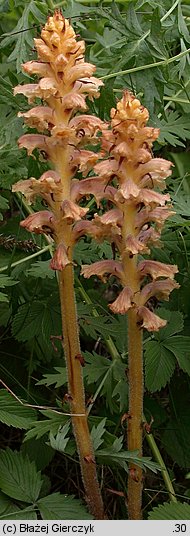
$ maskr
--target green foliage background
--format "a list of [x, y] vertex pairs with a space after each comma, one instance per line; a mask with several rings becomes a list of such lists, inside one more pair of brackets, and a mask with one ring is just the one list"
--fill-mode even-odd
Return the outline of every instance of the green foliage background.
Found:
[[[126, 87], [137, 95], [150, 112], [150, 125], [160, 128], [160, 135], [154, 149], [155, 155], [170, 159], [174, 165], [172, 177], [168, 179], [167, 184], [176, 212], [166, 225], [162, 236], [164, 248], [152, 250], [152, 257], [162, 262], [178, 264], [180, 290], [173, 292], [169, 303], [159, 303], [158, 311], [169, 323], [157, 334], [144, 336], [145, 376], [145, 418], [152, 423], [152, 431], [174, 484], [178, 505], [172, 503], [145, 433], [143, 461], [139, 461], [138, 454], [127, 452], [125, 442], [125, 421], [121, 425], [122, 417], [128, 410], [127, 367], [127, 318], [112, 315], [107, 307], [119, 290], [116, 281], [111, 279], [106, 287], [94, 278], [87, 282], [79, 277], [81, 264], [113, 256], [108, 243], [100, 245], [88, 239], [82, 239], [75, 249], [76, 277], [76, 292], [82, 349], [85, 359], [84, 375], [89, 409], [89, 422], [103, 486], [108, 514], [111, 519], [126, 519], [127, 463], [132, 458], [145, 469], [144, 519], [190, 519], [189, 499], [190, 437], [189, 403], [190, 399], [190, 199], [189, 145], [190, 133], [190, 32], [190, 3], [177, 0], [172, 5], [170, 0], [144, 0], [116, 2], [81, 2], [70, 0], [63, 2], [32, 0], [0, 0], [0, 108], [0, 211], [0, 324], [1, 328], [0, 375], [3, 383], [0, 392], [1, 449], [0, 454], [0, 519], [91, 519], [84, 504], [77, 457], [69, 419], [69, 407], [62, 401], [66, 390], [66, 375], [62, 345], [60, 340], [61, 328], [59, 299], [56, 276], [50, 269], [51, 247], [43, 237], [30, 236], [18, 224], [30, 210], [20, 195], [11, 193], [11, 186], [20, 179], [40, 176], [47, 165], [38, 158], [26, 157], [25, 151], [18, 151], [17, 140], [23, 131], [22, 121], [17, 116], [18, 111], [27, 109], [27, 101], [19, 95], [13, 98], [12, 87], [29, 79], [22, 73], [21, 64], [34, 56], [33, 37], [38, 35], [47, 15], [58, 5], [66, 17], [70, 17], [76, 31], [87, 43], [87, 59], [97, 65], [97, 76], [102, 78], [105, 84], [99, 100], [90, 105], [92, 113], [97, 114], [103, 119], [108, 119], [110, 110]], [[97, 209], [92, 198], [90, 205], [92, 213]], [[34, 209], [41, 207], [39, 200]]]

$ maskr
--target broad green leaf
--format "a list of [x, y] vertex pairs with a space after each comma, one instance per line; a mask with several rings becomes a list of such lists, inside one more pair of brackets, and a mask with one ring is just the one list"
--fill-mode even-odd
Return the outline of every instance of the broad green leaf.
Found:
[[158, 334], [155, 334], [155, 338], [161, 341], [164, 341], [173, 335], [182, 331], [184, 326], [183, 314], [179, 311], [170, 311], [163, 308], [159, 308], [157, 311], [160, 317], [167, 320], [167, 322], [166, 326], [159, 331]]
[[6, 390], [2, 389], [0, 391], [0, 421], [7, 425], [22, 429], [27, 429], [31, 427], [32, 422], [36, 420], [37, 417], [36, 412], [34, 409], [24, 406], [9, 393]]
[[166, 385], [166, 384], [170, 379], [175, 369], [175, 358], [172, 352], [167, 349], [160, 341], [160, 343], [156, 341], [148, 341], [145, 348], [145, 381], [147, 389], [152, 392], [159, 390]]
[[165, 503], [154, 508], [153, 509], [149, 514], [148, 519], [151, 520], [189, 520], [190, 518], [190, 505], [187, 503], [176, 503], [173, 502], [169, 503]]
[[186, 336], [174, 336], [164, 341], [164, 346], [173, 353], [177, 360], [180, 367], [183, 371], [188, 373], [190, 376], [190, 337]]
[[19, 519], [17, 520], [25, 519], [37, 519], [37, 517], [35, 509], [31, 506], [23, 508], [19, 508], [17, 504], [14, 503], [12, 499], [0, 492], [0, 520], [7, 519], [7, 520], [12, 519]]
[[14, 318], [12, 325], [12, 335], [19, 341], [26, 341], [34, 337], [40, 333], [41, 329], [41, 323], [43, 318], [44, 312], [44, 304], [39, 301], [34, 301], [32, 304], [26, 303], [20, 306]]
[[36, 501], [39, 495], [42, 484], [41, 475], [36, 469], [34, 462], [30, 462], [28, 456], [24, 457], [21, 452], [13, 451], [8, 448], [5, 450], [0, 450], [0, 487], [3, 492], [10, 497], [28, 503], [32, 503]]
[[91, 431], [91, 437], [93, 444], [94, 450], [96, 451], [103, 442], [103, 436], [105, 432], [105, 425], [107, 418], [104, 418], [97, 426], [97, 427], [94, 425]]
[[92, 519], [92, 516], [88, 513], [86, 509], [79, 500], [74, 498], [74, 496], [61, 495], [60, 493], [54, 493], [39, 500], [38, 501], [38, 507], [41, 513], [42, 519], [55, 520], [53, 519], [72, 520], [74, 519], [79, 520], [88, 519]]
[[39, 438], [41, 439], [32, 439], [24, 442], [21, 447], [21, 451], [25, 457], [26, 455], [29, 457], [30, 461], [34, 461], [36, 466], [37, 470], [42, 470], [49, 465], [49, 464], [52, 460], [55, 454], [54, 450], [45, 442], [44, 443], [44, 438]]

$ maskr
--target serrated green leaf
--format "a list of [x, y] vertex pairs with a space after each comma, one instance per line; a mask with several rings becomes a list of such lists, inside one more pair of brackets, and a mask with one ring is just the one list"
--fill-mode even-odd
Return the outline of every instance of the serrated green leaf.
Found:
[[66, 367], [54, 367], [58, 374], [53, 373], [51, 374], [46, 374], [42, 377], [44, 378], [38, 382], [37, 381], [37, 385], [44, 385], [49, 386], [55, 384], [55, 388], [61, 387], [63, 385], [67, 382], [67, 374]]
[[186, 336], [174, 336], [164, 341], [164, 346], [172, 352], [176, 358], [180, 367], [183, 371], [188, 373], [190, 376], [190, 337]]
[[101, 449], [96, 451], [96, 455], [100, 460], [104, 460], [105, 464], [115, 463], [122, 467], [128, 473], [128, 466], [126, 462], [132, 462], [139, 466], [143, 468], [147, 468], [151, 470], [156, 473], [162, 469], [157, 463], [151, 461], [151, 458], [147, 457], [142, 458], [138, 457], [138, 451], [127, 451], [121, 450], [120, 452], [116, 451], [113, 444], [112, 446], [106, 449]]
[[51, 269], [49, 265], [50, 263], [49, 259], [48, 261], [37, 261], [33, 264], [31, 265], [30, 269], [26, 271], [26, 275], [31, 277], [44, 279], [48, 278], [50, 279], [54, 279], [55, 275], [55, 272]]
[[64, 452], [66, 447], [69, 440], [69, 437], [66, 437], [70, 427], [70, 422], [68, 422], [58, 430], [56, 437], [55, 438], [53, 434], [50, 430], [49, 436], [50, 446], [54, 449], [58, 451], [63, 453]]
[[41, 411], [42, 414], [45, 415], [46, 419], [44, 420], [38, 421], [33, 423], [33, 425], [30, 430], [26, 433], [25, 440], [31, 439], [34, 438], [38, 439], [42, 437], [44, 435], [51, 432], [54, 435], [56, 435], [60, 427], [61, 427], [65, 424], [64, 423], [68, 421], [68, 416], [64, 415], [64, 411], [63, 413], [57, 413], [51, 410], [46, 410], [45, 412]]
[[103, 442], [103, 436], [105, 432], [105, 425], [107, 418], [104, 418], [97, 426], [97, 427], [94, 425], [91, 431], [91, 437], [93, 444], [94, 450], [96, 451]]
[[85, 364], [86, 362], [84, 369], [84, 376], [87, 380], [89, 384], [95, 382], [101, 378], [110, 368], [112, 364], [109, 360], [102, 356], [100, 356], [95, 352], [92, 354], [88, 352], [84, 352]]
[[30, 339], [39, 334], [41, 330], [41, 323], [43, 318], [44, 312], [44, 304], [39, 301], [35, 301], [31, 304], [26, 303], [19, 307], [18, 311], [15, 316], [12, 325], [12, 335], [19, 341], [25, 341]]
[[161, 341], [164, 341], [173, 335], [182, 331], [184, 326], [184, 321], [182, 312], [178, 311], [170, 311], [163, 308], [159, 308], [157, 311], [160, 317], [166, 320], [167, 320], [167, 322], [166, 326], [159, 331], [155, 336], [155, 338]]
[[0, 389], [0, 421], [7, 425], [7, 426], [11, 426], [22, 429], [27, 429], [31, 427], [32, 422], [36, 420], [37, 417], [36, 412], [34, 409], [26, 407], [13, 398], [14, 397], [4, 389]]
[[156, 341], [148, 341], [145, 348], [145, 383], [148, 390], [152, 392], [159, 390], [166, 385], [166, 384], [170, 379], [175, 369], [175, 359], [173, 353], [166, 349], [163, 344]]
[[16, 42], [15, 46], [9, 56], [7, 61], [12, 62], [16, 60], [17, 72], [21, 72], [21, 64], [28, 59], [27, 56], [29, 47], [32, 48], [33, 44], [31, 26], [30, 18], [31, 12], [35, 18], [37, 16], [37, 21], [44, 22], [44, 17], [39, 9], [35, 5], [34, 0], [32, 0], [25, 5], [21, 16], [19, 19], [17, 24], [13, 30], [10, 34], [4, 34], [4, 38], [1, 44], [2, 47], [7, 47], [15, 41]]
[[10, 277], [6, 275], [2, 274], [0, 274], [0, 288], [4, 288], [8, 286], [12, 286], [16, 284], [18, 284], [18, 282], [14, 280]]
[[37, 519], [37, 517], [35, 509], [31, 506], [23, 508], [22, 509], [18, 507], [18, 505], [14, 503], [12, 499], [0, 492], [0, 519], [16, 519], [20, 520], [23, 519], [33, 519], [33, 520]]
[[176, 503], [173, 502], [169, 503], [165, 503], [154, 508], [153, 509], [149, 514], [148, 519], [151, 520], [189, 520], [190, 518], [190, 505], [186, 503]]
[[86, 509], [79, 500], [74, 498], [74, 496], [65, 496], [58, 493], [54, 493], [39, 500], [38, 501], [38, 507], [41, 513], [42, 519], [54, 520], [58, 519], [67, 520], [74, 520], [92, 519], [92, 516], [88, 513]]
[[190, 138], [190, 134], [188, 124], [189, 126], [189, 119], [188, 115], [180, 116], [177, 111], [170, 111], [170, 113], [166, 115], [166, 119], [164, 118], [156, 121], [156, 125], [160, 130], [159, 141], [162, 143], [168, 143], [174, 147], [179, 146], [184, 146], [184, 143], [180, 140], [185, 140]]
[[24, 457], [21, 452], [13, 451], [8, 448], [8, 449], [0, 451], [0, 487], [2, 491], [10, 497], [28, 503], [32, 503], [36, 501], [39, 495], [42, 483], [41, 475], [36, 469], [34, 462], [30, 462], [28, 456]]

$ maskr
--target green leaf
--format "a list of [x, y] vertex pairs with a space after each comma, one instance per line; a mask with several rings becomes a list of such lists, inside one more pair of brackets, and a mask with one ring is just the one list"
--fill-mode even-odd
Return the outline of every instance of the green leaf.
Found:
[[32, 422], [36, 420], [37, 417], [36, 412], [34, 409], [26, 407], [20, 403], [9, 393], [6, 390], [2, 389], [0, 391], [0, 421], [7, 425], [7, 426], [11, 426], [22, 429], [27, 429], [31, 427]]
[[[147, 468], [151, 470], [155, 473], [159, 470], [161, 470], [160, 466], [156, 463], [151, 461], [151, 458], [147, 457], [142, 458], [138, 457], [138, 451], [130, 451], [124, 450], [118, 451], [118, 444], [117, 439], [110, 448], [101, 449], [96, 451], [96, 456], [107, 465], [111, 463], [115, 463], [122, 467], [128, 473], [128, 466], [126, 462], [132, 462], [139, 466], [143, 468]], [[121, 445], [119, 443], [119, 448]], [[123, 437], [122, 440], [123, 442]]]
[[43, 379], [36, 383], [38, 384], [35, 385], [44, 385], [49, 386], [55, 384], [55, 388], [61, 387], [63, 385], [67, 382], [67, 374], [66, 367], [54, 367], [54, 369], [59, 373], [57, 374], [54, 373], [50, 374], [45, 374], [43, 375]]
[[1, 210], [5, 210], [9, 208], [9, 204], [8, 200], [4, 197], [0, 195], [0, 208]]
[[30, 269], [26, 271], [26, 275], [29, 276], [36, 278], [47, 279], [45, 278], [54, 279], [55, 277], [55, 272], [49, 267], [50, 261], [48, 260], [46, 261], [37, 261], [31, 265]]
[[154, 508], [153, 509], [149, 514], [148, 519], [151, 520], [189, 520], [190, 518], [190, 505], [186, 503], [176, 503], [173, 502], [169, 503], [165, 503]]
[[39, 9], [35, 5], [34, 0], [32, 0], [24, 6], [23, 12], [11, 34], [4, 34], [4, 38], [1, 44], [2, 47], [7, 47], [15, 41], [17, 41], [11, 53], [8, 58], [8, 62], [12, 62], [16, 60], [17, 72], [21, 72], [21, 64], [28, 59], [28, 49], [33, 46], [33, 42], [31, 28], [31, 20], [30, 16], [31, 12], [38, 22], [44, 22], [44, 17]]
[[94, 425], [91, 431], [91, 437], [93, 444], [94, 450], [96, 451], [103, 442], [103, 436], [105, 432], [105, 425], [107, 418], [104, 418], [97, 426], [97, 427]]
[[64, 423], [68, 421], [69, 416], [65, 415], [64, 416], [64, 412], [62, 413], [57, 413], [52, 410], [47, 410], [39, 412], [45, 415], [46, 419], [40, 421], [34, 422], [30, 430], [26, 433], [25, 440], [31, 439], [34, 438], [38, 439], [44, 435], [51, 432], [54, 435], [56, 435], [60, 427], [61, 427], [65, 424]]
[[164, 342], [164, 346], [172, 352], [176, 358], [180, 367], [183, 371], [188, 373], [190, 376], [190, 337], [186, 336], [174, 336]]
[[17, 520], [26, 519], [26, 520], [33, 519], [33, 520], [37, 519], [37, 516], [35, 510], [31, 506], [23, 508], [19, 508], [17, 504], [16, 504], [7, 496], [0, 492], [0, 519], [19, 519]]
[[156, 121], [156, 127], [160, 128], [160, 132], [159, 139], [160, 143], [168, 143], [174, 147], [179, 146], [185, 146], [180, 139], [185, 140], [190, 138], [189, 126], [189, 118], [187, 114], [183, 116], [179, 116], [179, 113], [176, 111], [170, 111], [170, 113], [166, 114], [166, 118], [163, 118]]
[[58, 519], [67, 520], [75, 520], [92, 519], [92, 516], [88, 513], [86, 509], [79, 500], [74, 498], [74, 496], [70, 496], [62, 495], [59, 493], [54, 493], [39, 500], [38, 501], [38, 507], [41, 513], [42, 519], [54, 520]]
[[28, 456], [30, 460], [30, 461], [34, 461], [36, 466], [37, 470], [42, 470], [49, 465], [49, 464], [52, 460], [55, 454], [54, 450], [48, 445], [44, 442], [44, 438], [37, 439], [39, 440], [33, 439], [29, 440], [22, 443], [21, 450], [24, 456]]
[[8, 286], [12, 286], [18, 284], [18, 281], [13, 280], [12, 278], [6, 275], [2, 274], [0, 274], [0, 288], [4, 288]]
[[34, 301], [32, 304], [26, 303], [20, 306], [14, 318], [12, 325], [12, 335], [19, 341], [25, 341], [30, 339], [39, 334], [41, 330], [41, 325], [44, 313], [44, 304], [39, 301]]
[[49, 437], [50, 445], [52, 448], [58, 451], [63, 453], [69, 440], [69, 437], [66, 437], [70, 427], [70, 422], [68, 422], [58, 430], [56, 437], [54, 437], [53, 433], [50, 431]]
[[160, 342], [154, 341], [148, 341], [145, 348], [145, 381], [147, 389], [152, 392], [159, 390], [166, 385], [166, 384], [170, 379], [175, 369], [175, 359], [173, 354]]
[[24, 457], [21, 452], [13, 451], [8, 448], [8, 449], [0, 451], [0, 487], [3, 492], [9, 496], [19, 501], [23, 501], [27, 503], [32, 503], [36, 501], [39, 495], [42, 483], [41, 475], [36, 469], [34, 462], [30, 462], [28, 456]]
[[92, 354], [88, 352], [84, 352], [85, 364], [86, 362], [84, 369], [84, 377], [88, 379], [87, 380], [89, 384], [97, 382], [109, 369], [112, 365], [112, 363], [106, 358], [102, 356], [100, 356], [95, 352]]
[[159, 331], [158, 334], [155, 334], [155, 337], [157, 340], [164, 341], [173, 335], [182, 331], [184, 326], [184, 322], [183, 315], [180, 311], [170, 311], [163, 308], [159, 308], [157, 311], [160, 317], [167, 320], [167, 322], [166, 326]]
[[188, 470], [190, 463], [190, 451], [189, 447], [190, 441], [190, 424], [189, 415], [190, 395], [189, 380], [187, 376], [182, 373], [179, 378], [179, 374], [173, 378], [170, 387], [170, 399], [169, 397], [170, 406], [169, 410], [170, 418], [165, 427], [164, 433], [162, 437], [162, 443], [169, 456], [181, 467], [183, 467]]

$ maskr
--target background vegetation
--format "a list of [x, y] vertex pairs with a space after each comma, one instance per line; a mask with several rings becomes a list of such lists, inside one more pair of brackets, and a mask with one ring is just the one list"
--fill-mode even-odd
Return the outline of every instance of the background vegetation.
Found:
[[[166, 224], [163, 234], [163, 248], [151, 251], [153, 258], [163, 262], [178, 264], [180, 289], [173, 292], [168, 304], [157, 304], [168, 323], [157, 335], [144, 334], [145, 390], [144, 412], [159, 449], [156, 453], [148, 427], [145, 431], [144, 450], [146, 471], [144, 485], [144, 519], [190, 519], [190, 448], [190, 422], [189, 418], [190, 376], [190, 178], [189, 168], [190, 78], [189, 52], [190, 48], [190, 2], [163, 0], [144, 0], [110, 3], [69, 1], [56, 3], [50, 0], [0, 0], [1, 61], [0, 72], [0, 103], [1, 107], [0, 148], [0, 207], [1, 211], [0, 232], [0, 323], [1, 327], [0, 372], [1, 381], [0, 400], [1, 437], [0, 446], [0, 518], [37, 519], [90, 519], [84, 504], [77, 458], [68, 415], [69, 408], [64, 398], [66, 391], [66, 377], [61, 340], [60, 307], [56, 276], [49, 268], [51, 246], [44, 237], [29, 236], [18, 224], [31, 210], [19, 195], [11, 192], [12, 185], [20, 179], [40, 176], [47, 166], [43, 156], [27, 157], [25, 151], [18, 151], [17, 140], [23, 131], [22, 120], [16, 114], [29, 108], [23, 96], [13, 97], [12, 87], [28, 78], [21, 72], [21, 63], [34, 57], [33, 37], [38, 35], [47, 15], [57, 6], [62, 8], [65, 16], [70, 17], [76, 31], [87, 43], [87, 59], [97, 65], [97, 76], [102, 78], [105, 84], [99, 100], [90, 104], [91, 112], [98, 113], [102, 119], [108, 119], [110, 110], [125, 87], [135, 93], [150, 112], [150, 125], [160, 127], [160, 137], [154, 148], [154, 154], [172, 160], [174, 167], [173, 175], [166, 181], [176, 212]], [[109, 243], [99, 244], [87, 238], [79, 242], [75, 250], [77, 303], [82, 347], [86, 363], [84, 370], [90, 426], [99, 467], [99, 476], [104, 495], [107, 513], [110, 519], [126, 519], [127, 465], [130, 455], [126, 450], [124, 438], [126, 423], [122, 417], [127, 411], [127, 334], [125, 317], [112, 315], [106, 305], [117, 295], [119, 288], [113, 278], [107, 287], [95, 278], [87, 281], [79, 277], [81, 264], [114, 256]], [[168, 481], [164, 482], [162, 474], [150, 460], [157, 461], [160, 454], [163, 458], [169, 472]], [[98, 209], [91, 198], [89, 204], [92, 214]], [[178, 505], [171, 491], [169, 482], [173, 482]], [[39, 200], [33, 209], [40, 209], [41, 204]]]

